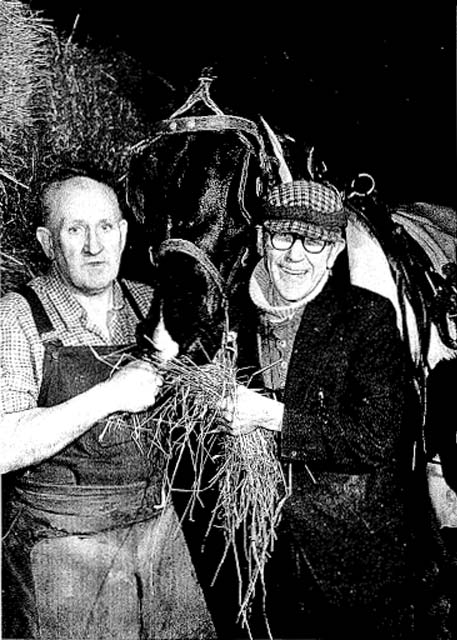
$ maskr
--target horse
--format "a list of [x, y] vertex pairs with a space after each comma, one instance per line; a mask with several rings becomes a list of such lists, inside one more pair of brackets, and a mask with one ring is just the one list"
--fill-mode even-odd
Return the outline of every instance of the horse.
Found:
[[[157, 339], [154, 330], [160, 323], [179, 346], [179, 353], [185, 354], [197, 364], [211, 362], [223, 342], [235, 334], [242, 319], [246, 279], [257, 259], [255, 229], [258, 207], [271, 175], [271, 167], [262, 136], [256, 123], [248, 119], [223, 113], [208, 94], [212, 76], [202, 76], [198, 86], [185, 103], [167, 119], [155, 124], [151, 137], [132, 149], [127, 182], [127, 199], [142, 227], [148, 245], [156, 290], [150, 313], [140, 331], [142, 344], [151, 348]], [[211, 112], [202, 116], [199, 102]]]

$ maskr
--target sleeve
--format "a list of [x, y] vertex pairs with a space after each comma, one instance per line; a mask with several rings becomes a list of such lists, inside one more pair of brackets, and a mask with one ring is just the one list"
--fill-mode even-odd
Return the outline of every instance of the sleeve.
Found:
[[8, 293], [0, 301], [0, 413], [5, 414], [25, 410], [36, 407], [41, 383], [44, 349], [37, 331], [29, 306], [22, 296], [12, 293]]
[[368, 465], [375, 465], [388, 463], [408, 452], [408, 446], [412, 444], [420, 426], [419, 408], [407, 362], [407, 350], [401, 339], [396, 325], [395, 312], [390, 303], [372, 306], [364, 332], [360, 332], [361, 340], [354, 352], [348, 371], [348, 378], [345, 395], [340, 407], [333, 414], [333, 420], [345, 437], [347, 454], [350, 460], [360, 461]]
[[293, 442], [293, 458], [306, 460], [310, 465], [330, 471], [344, 470], [349, 473], [361, 473], [379, 465], [391, 464], [397, 457], [410, 455], [415, 426], [419, 424], [418, 406], [406, 365], [406, 351], [398, 333], [394, 309], [388, 300], [378, 300], [365, 305], [350, 322], [347, 329], [336, 333], [326, 353], [330, 355], [316, 374], [311, 387], [294, 406], [286, 409], [285, 428], [288, 432], [289, 442]]

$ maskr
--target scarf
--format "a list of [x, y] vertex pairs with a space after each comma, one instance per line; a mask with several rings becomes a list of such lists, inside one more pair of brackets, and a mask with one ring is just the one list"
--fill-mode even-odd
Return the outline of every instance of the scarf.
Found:
[[249, 294], [253, 302], [259, 310], [268, 324], [278, 324], [291, 321], [295, 315], [303, 310], [307, 303], [316, 297], [322, 290], [328, 279], [328, 275], [322, 278], [315, 289], [312, 290], [309, 295], [295, 302], [285, 302], [276, 290], [273, 284], [263, 259], [261, 259], [254, 269], [249, 282]]

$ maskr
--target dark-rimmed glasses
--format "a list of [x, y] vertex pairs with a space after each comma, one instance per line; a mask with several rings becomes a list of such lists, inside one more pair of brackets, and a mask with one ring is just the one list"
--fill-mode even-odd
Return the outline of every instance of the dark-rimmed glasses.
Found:
[[294, 233], [290, 232], [283, 233], [279, 232], [269, 232], [272, 247], [277, 250], [284, 251], [289, 250], [294, 244], [296, 240], [300, 240], [305, 251], [312, 254], [320, 254], [329, 241], [320, 238], [312, 238]]

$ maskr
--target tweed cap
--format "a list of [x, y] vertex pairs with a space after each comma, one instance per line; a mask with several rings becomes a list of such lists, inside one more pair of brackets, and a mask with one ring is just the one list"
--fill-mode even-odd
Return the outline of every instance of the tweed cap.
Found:
[[270, 231], [289, 232], [298, 233], [313, 238], [320, 238], [330, 241], [335, 241], [343, 237], [343, 231], [347, 221], [347, 214], [345, 210], [339, 193], [335, 187], [310, 181], [300, 180], [281, 184], [272, 188], [268, 194], [263, 223], [266, 229]]

